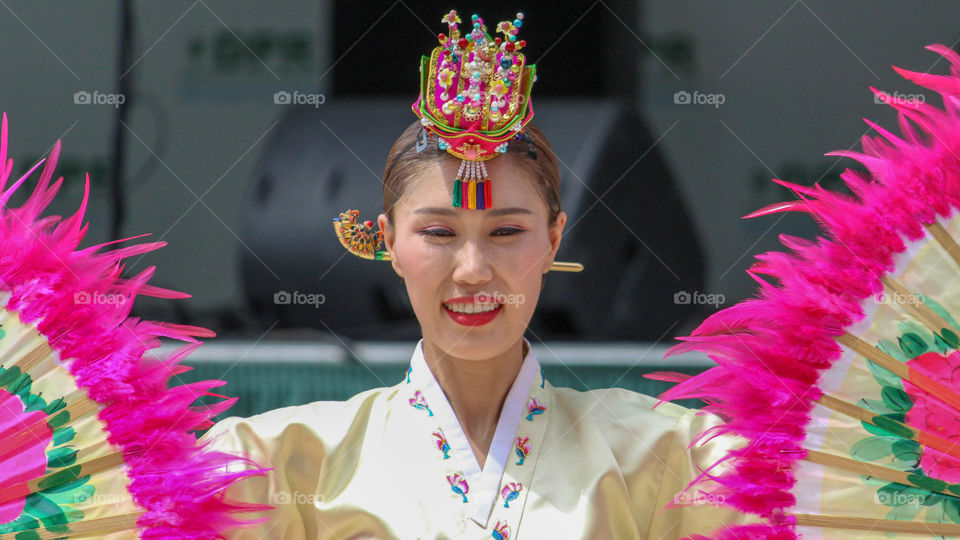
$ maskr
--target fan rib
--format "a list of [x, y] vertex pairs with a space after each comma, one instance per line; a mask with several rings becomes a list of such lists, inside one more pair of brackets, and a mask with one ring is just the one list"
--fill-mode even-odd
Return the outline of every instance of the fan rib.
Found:
[[[935, 434], [908, 425], [892, 419], [887, 420], [904, 431], [911, 432], [910, 439], [924, 446], [928, 446], [960, 460], [960, 448], [954, 443]], [[822, 405], [835, 411], [860, 421], [866, 422], [881, 429], [886, 429], [885, 427], [876, 423], [874, 419], [878, 414], [829, 394], [824, 394], [816, 401]]]
[[939, 382], [900, 362], [855, 336], [846, 332], [836, 338], [838, 342], [890, 371], [902, 379], [915, 385], [954, 408], [955, 410], [960, 411], [960, 395], [956, 394]]
[[928, 231], [953, 260], [960, 266], [960, 246], [948, 231], [938, 221], [925, 226]]
[[827, 528], [835, 528], [885, 532], [956, 536], [960, 536], [960, 525], [955, 524], [878, 519], [811, 514], [792, 514], [796, 519], [796, 525]]
[[[31, 538], [46, 540], [65, 538], [82, 538], [101, 537], [107, 534], [136, 529], [138, 520], [142, 512], [72, 522], [66, 525], [70, 530], [66, 532], [58, 532], [47, 530], [34, 530], [30, 532], [37, 534]], [[8, 534], [0, 534], [0, 540], [15, 539], [17, 532]]]
[[6, 456], [20, 448], [24, 439], [36, 436], [38, 430], [46, 430], [48, 423], [53, 422], [59, 426], [59, 422], [55, 421], [56, 417], [67, 414], [69, 419], [64, 425], [71, 423], [90, 414], [98, 412], [99, 408], [97, 404], [85, 396], [81, 396], [64, 407], [44, 416], [39, 416], [34, 420], [28, 423], [20, 423], [19, 428], [14, 431], [10, 430], [0, 433], [0, 457]]
[[807, 449], [807, 455], [804, 460], [821, 465], [854, 473], [874, 477], [942, 495], [954, 499], [959, 499], [956, 495], [947, 491], [928, 488], [919, 486], [908, 479], [910, 473], [892, 468], [861, 461], [846, 457], [819, 451]]
[[[944, 329], [954, 329], [951, 324], [936, 313], [920, 300], [920, 295], [914, 293], [901, 283], [888, 275], [881, 277], [881, 281], [888, 292], [892, 292], [895, 294], [887, 296], [894, 298], [896, 303], [935, 334], [940, 335]], [[906, 299], [911, 298], [915, 299], [914, 302]]]

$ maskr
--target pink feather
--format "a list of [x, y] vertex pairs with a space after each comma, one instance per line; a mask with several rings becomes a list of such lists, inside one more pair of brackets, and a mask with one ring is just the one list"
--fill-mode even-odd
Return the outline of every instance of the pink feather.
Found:
[[[89, 195], [89, 176], [78, 212], [64, 221], [59, 216], [39, 217], [62, 185], [62, 178], [50, 184], [60, 151], [58, 140], [48, 156], [0, 195], [0, 289], [10, 293], [5, 309], [17, 313], [23, 323], [34, 324], [68, 365], [79, 386], [87, 390], [89, 397], [104, 406], [98, 415], [105, 426], [109, 440], [123, 450], [130, 491], [135, 503], [145, 511], [137, 522], [142, 539], [220, 539], [229, 528], [246, 526], [261, 521], [236, 518], [235, 513], [267, 509], [263, 506], [224, 499], [225, 488], [245, 477], [266, 473], [249, 460], [219, 452], [203, 452], [192, 432], [210, 425], [210, 418], [229, 407], [236, 399], [229, 399], [203, 407], [192, 406], [196, 399], [224, 382], [204, 381], [168, 388], [171, 376], [184, 370], [179, 361], [201, 344], [195, 338], [215, 335], [205, 328], [136, 319], [128, 315], [137, 294], [179, 299], [189, 295], [146, 284], [154, 272], [152, 267], [131, 278], [121, 278], [122, 259], [162, 247], [163, 242], [140, 244], [102, 253], [99, 249], [114, 242], [78, 250], [87, 229], [82, 223]], [[40, 164], [45, 166], [31, 197], [19, 208], [6, 208], [6, 202]], [[189, 342], [165, 359], [149, 360], [143, 354], [159, 346], [161, 337]], [[1, 188], [5, 186], [13, 165], [7, 161], [7, 117], [4, 113], [0, 130]], [[118, 294], [129, 301], [117, 303], [76, 303], [76, 294]], [[234, 462], [248, 465], [245, 471], [228, 473], [226, 468]]]
[[[732, 466], [716, 476], [705, 471], [687, 486], [712, 494], [735, 508], [764, 517], [767, 524], [729, 527], [715, 532], [712, 538], [796, 538], [795, 525], [787, 510], [795, 504], [793, 466], [806, 453], [801, 446], [814, 401], [819, 398], [818, 377], [839, 358], [841, 350], [835, 338], [864, 317], [862, 302], [882, 290], [881, 277], [893, 269], [894, 256], [906, 249], [905, 239], [913, 241], [926, 235], [924, 226], [953, 213], [960, 205], [960, 55], [944, 45], [927, 46], [951, 62], [950, 76], [920, 74], [895, 68], [902, 76], [943, 95], [945, 110], [923, 103], [901, 103], [874, 89], [870, 89], [898, 111], [899, 136], [868, 121], [880, 136], [861, 139], [862, 152], [842, 150], [826, 154], [853, 158], [865, 166], [869, 174], [849, 169], [840, 175], [855, 196], [773, 180], [795, 192], [798, 200], [771, 205], [746, 216], [753, 217], [787, 211], [806, 211], [820, 223], [825, 233], [814, 241], [780, 237], [788, 251], [763, 253], [749, 271], [760, 284], [756, 296], [713, 314], [679, 344], [668, 349], [667, 356], [693, 351], [705, 353], [719, 364], [693, 377], [669, 372], [649, 373], [648, 378], [678, 383], [660, 395], [660, 402], [696, 398], [708, 403], [705, 409], [724, 418], [725, 424], [698, 435], [697, 439], [725, 432], [746, 438], [749, 443], [724, 457]], [[777, 284], [758, 277], [765, 275]]]

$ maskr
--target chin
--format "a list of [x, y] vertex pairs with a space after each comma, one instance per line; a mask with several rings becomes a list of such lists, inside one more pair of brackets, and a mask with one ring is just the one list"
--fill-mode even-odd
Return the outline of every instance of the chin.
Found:
[[509, 336], [502, 332], [467, 331], [457, 334], [444, 331], [444, 338], [433, 342], [447, 354], [460, 359], [482, 361], [500, 354], [511, 344], [515, 342], [521, 336]]

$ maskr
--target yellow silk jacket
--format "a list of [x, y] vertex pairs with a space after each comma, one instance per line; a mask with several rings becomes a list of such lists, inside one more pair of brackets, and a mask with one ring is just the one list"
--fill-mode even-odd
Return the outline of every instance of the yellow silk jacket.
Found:
[[528, 342], [522, 366], [504, 403], [491, 447], [481, 469], [443, 392], [423, 358], [422, 341], [416, 347], [406, 376], [395, 386], [365, 391], [344, 402], [321, 402], [282, 408], [248, 418], [230, 417], [218, 423], [201, 438], [212, 449], [246, 455], [271, 470], [267, 476], [247, 478], [228, 489], [228, 498], [273, 505], [264, 524], [228, 533], [232, 539], [410, 540], [415, 539], [539, 540], [544, 539], [679, 539], [693, 533], [707, 534], [724, 525], [751, 519], [731, 509], [709, 504], [662, 509], [699, 473], [739, 442], [721, 435], [702, 445], [687, 448], [692, 437], [720, 420], [668, 402], [651, 411], [656, 398], [622, 389], [580, 391], [552, 386], [543, 376], [535, 354]]

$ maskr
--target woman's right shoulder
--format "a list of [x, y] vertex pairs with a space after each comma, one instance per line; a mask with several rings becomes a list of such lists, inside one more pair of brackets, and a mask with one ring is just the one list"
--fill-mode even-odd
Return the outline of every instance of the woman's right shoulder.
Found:
[[201, 437], [200, 442], [208, 450], [257, 455], [275, 455], [291, 445], [311, 446], [320, 444], [328, 450], [341, 444], [352, 435], [366, 431], [384, 419], [389, 400], [397, 393], [396, 387], [382, 387], [363, 391], [344, 401], [320, 401], [274, 409], [248, 417], [233, 416], [220, 420]]
[[399, 398], [399, 386], [366, 390], [344, 401], [321, 401], [276, 409], [248, 417], [229, 417], [218, 422], [200, 439], [204, 452], [210, 452], [211, 462], [223, 462], [224, 454], [232, 456], [225, 466], [231, 472], [258, 472], [237, 478], [225, 491], [226, 500], [239, 504], [269, 505], [271, 509], [252, 517], [267, 520], [253, 527], [233, 531], [230, 538], [302, 538], [313, 537], [306, 532], [316, 526], [311, 517], [315, 501], [325, 499], [327, 491], [336, 492], [353, 476], [348, 472], [356, 469], [389, 417], [388, 410], [393, 399]]

